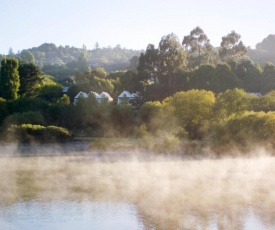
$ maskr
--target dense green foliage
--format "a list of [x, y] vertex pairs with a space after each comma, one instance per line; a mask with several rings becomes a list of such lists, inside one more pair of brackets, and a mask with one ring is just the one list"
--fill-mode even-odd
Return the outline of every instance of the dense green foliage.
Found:
[[30, 49], [24, 50], [16, 56], [20, 59], [25, 60], [29, 62], [35, 61], [38, 66], [42, 68], [42, 71], [50, 75], [56, 76], [58, 78], [65, 78], [76, 73], [85, 71], [88, 66], [94, 68], [99, 66], [105, 68], [109, 72], [117, 70], [122, 70], [127, 68], [129, 64], [130, 59], [134, 56], [138, 56], [141, 51], [132, 50], [130, 49], [122, 48], [118, 45], [113, 48], [109, 47], [105, 48], [96, 47], [92, 50], [88, 50], [84, 44], [82, 48], [80, 48], [65, 46], [66, 47], [61, 46], [57, 47], [54, 43], [45, 43], [37, 47], [35, 47]]
[[18, 92], [20, 84], [20, 82], [18, 70], [19, 64], [17, 59], [13, 58], [5, 58], [1, 61], [0, 80], [0, 96], [1, 96], [6, 99], [16, 99], [18, 96]]
[[37, 95], [39, 90], [39, 87], [42, 83], [42, 78], [40, 75], [40, 71], [38, 67], [39, 66], [37, 66], [31, 62], [29, 63], [24, 63], [19, 65], [19, 69], [20, 83], [19, 93], [20, 95], [33, 97]]
[[[184, 140], [200, 141], [211, 140], [212, 146], [216, 151], [221, 151], [220, 146], [226, 147], [231, 145], [244, 150], [250, 142], [269, 143], [272, 147], [275, 131], [274, 125], [275, 101], [275, 66], [271, 63], [266, 63], [263, 68], [258, 64], [250, 60], [246, 54], [247, 50], [237, 33], [233, 31], [222, 38], [221, 46], [217, 49], [212, 46], [207, 36], [201, 28], [197, 27], [184, 37], [181, 45], [177, 36], [172, 33], [162, 37], [157, 48], [151, 44], [138, 56], [127, 57], [128, 65], [119, 71], [109, 72], [105, 65], [98, 61], [96, 65], [91, 64], [91, 59], [95, 60], [97, 56], [105, 50], [98, 47], [90, 52], [84, 45], [82, 49], [66, 47], [57, 47], [53, 44], [44, 44], [38, 49], [23, 51], [17, 55], [18, 59], [4, 57], [1, 63], [0, 94], [0, 129], [3, 138], [7, 132], [10, 139], [14, 138], [24, 142], [37, 141], [63, 141], [71, 136], [68, 130], [78, 137], [138, 137], [144, 140], [145, 146], [150, 146], [153, 139], [157, 141], [154, 147], [161, 151], [165, 146], [176, 151], [181, 151], [176, 146]], [[128, 105], [128, 99], [120, 105], [116, 104], [119, 94], [125, 90], [140, 95]], [[114, 100], [110, 102], [99, 103], [91, 91], [97, 93], [106, 92], [110, 94]], [[42, 57], [45, 62], [42, 70], [54, 76], [46, 76], [35, 63]], [[74, 97], [81, 91], [89, 94], [88, 98], [79, 98], [78, 102], [74, 104]], [[122, 57], [127, 50], [118, 47], [108, 50], [120, 53]], [[56, 52], [67, 57], [66, 63], [56, 57]], [[69, 50], [75, 50], [73, 58], [68, 57]], [[17, 84], [7, 84], [7, 82], [17, 82]], [[46, 62], [53, 59], [53, 63]]]
[[60, 127], [53, 126], [49, 126], [45, 127], [40, 125], [24, 124], [18, 126], [16, 125], [11, 126], [7, 131], [7, 140], [11, 140], [15, 138], [21, 142], [27, 143], [38, 142], [48, 142], [65, 141], [69, 140], [71, 136], [71, 134], [67, 129]]

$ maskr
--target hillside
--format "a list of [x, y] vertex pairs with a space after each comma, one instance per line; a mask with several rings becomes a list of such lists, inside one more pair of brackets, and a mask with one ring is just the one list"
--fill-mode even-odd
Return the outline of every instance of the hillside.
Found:
[[264, 38], [262, 42], [258, 43], [257, 42], [256, 49], [248, 49], [248, 55], [252, 61], [257, 62], [262, 65], [265, 63], [269, 62], [273, 62], [271, 63], [275, 64], [275, 35], [269, 35], [265, 38]]
[[91, 50], [87, 50], [85, 46], [81, 48], [66, 46], [65, 47], [61, 46], [57, 47], [54, 43], [44, 43], [38, 47], [34, 47], [26, 50], [32, 53], [38, 65], [43, 68], [49, 65], [54, 66], [72, 66], [76, 65], [78, 61], [83, 57], [87, 63], [91, 68], [98, 67], [103, 67], [106, 71], [111, 72], [111, 71], [125, 69], [129, 66], [130, 60], [133, 56], [139, 56], [141, 52], [140, 50], [134, 50], [130, 49], [122, 48], [118, 45], [113, 48], [109, 47], [105, 48], [98, 48]]

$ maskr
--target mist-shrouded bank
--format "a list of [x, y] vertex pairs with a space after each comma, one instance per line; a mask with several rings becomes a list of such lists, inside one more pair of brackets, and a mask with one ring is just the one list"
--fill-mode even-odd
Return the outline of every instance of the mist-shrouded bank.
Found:
[[267, 153], [263, 148], [257, 148], [254, 152], [245, 157], [224, 158], [186, 159], [180, 157], [168, 155], [159, 155], [139, 150], [132, 152], [128, 151], [130, 157], [125, 158], [113, 151], [90, 152], [80, 156], [76, 154], [68, 155], [19, 157], [14, 155], [0, 157], [0, 172], [2, 176], [0, 183], [0, 206], [7, 205], [26, 200], [39, 200], [45, 202], [56, 200], [83, 200], [117, 202], [125, 202], [135, 205], [142, 219], [145, 229], [209, 229], [209, 223], [213, 222], [216, 227], [211, 229], [245, 229], [244, 220], [249, 212], [253, 212], [261, 222], [265, 229], [275, 229], [275, 194], [274, 190], [275, 184], [273, 178], [275, 174], [275, 158]]

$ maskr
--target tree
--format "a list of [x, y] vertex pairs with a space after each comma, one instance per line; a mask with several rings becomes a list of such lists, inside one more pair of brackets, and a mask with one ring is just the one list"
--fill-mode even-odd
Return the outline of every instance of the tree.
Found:
[[264, 69], [262, 75], [263, 82], [261, 92], [264, 94], [269, 92], [270, 91], [275, 89], [275, 66], [271, 63], [266, 63], [264, 67]]
[[134, 130], [135, 121], [134, 118], [134, 113], [132, 108], [131, 105], [117, 105], [112, 108], [110, 117], [112, 118], [111, 120], [113, 128], [113, 131], [115, 135], [120, 135], [126, 137], [132, 134]]
[[55, 102], [62, 96], [62, 92], [61, 94], [63, 87], [61, 85], [57, 84], [53, 84], [49, 85], [45, 85], [41, 87], [39, 93], [38, 97], [48, 101], [51, 102]]
[[91, 73], [91, 76], [93, 77], [104, 78], [102, 79], [106, 78], [107, 74], [106, 70], [104, 68], [100, 67], [97, 67], [93, 69]]
[[234, 72], [235, 72], [235, 74], [240, 81], [242, 87], [245, 91], [250, 92], [260, 92], [262, 87], [262, 71], [261, 67], [257, 64], [254, 64], [252, 61], [248, 60], [244, 60], [240, 62]]
[[40, 77], [40, 72], [39, 67], [32, 63], [26, 63], [24, 64], [20, 64], [19, 67], [20, 83], [19, 94], [25, 96], [29, 96], [33, 97], [37, 95], [39, 90], [39, 88], [42, 83], [43, 78]]
[[179, 126], [183, 128], [187, 132], [190, 139], [200, 139], [204, 136], [204, 131], [207, 127], [207, 123], [212, 119], [213, 113], [213, 109], [215, 102], [215, 97], [213, 92], [204, 90], [190, 90], [186, 92], [179, 92], [172, 96], [164, 100], [164, 111], [171, 112], [172, 118], [174, 115], [177, 120]]
[[124, 90], [128, 90], [126, 91], [132, 92], [141, 91], [142, 87], [142, 86], [136, 73], [132, 71], [128, 70], [119, 78], [119, 82], [121, 87], [121, 91]]
[[242, 37], [233, 30], [232, 32], [222, 38], [221, 46], [219, 50], [219, 54], [221, 59], [224, 61], [234, 61], [234, 63], [238, 63], [240, 60], [244, 58], [247, 52], [247, 48], [246, 48], [241, 40], [239, 39]]
[[35, 59], [33, 55], [30, 51], [24, 50], [20, 53], [19, 57], [20, 59], [21, 64], [22, 63], [33, 63], [33, 64], [35, 63]]
[[144, 82], [148, 81], [152, 81], [155, 85], [158, 81], [158, 72], [159, 56], [158, 58], [159, 51], [155, 47], [153, 44], [149, 44], [147, 47], [145, 54], [143, 53], [142, 52], [139, 58], [139, 63], [137, 68], [139, 80]]
[[261, 111], [266, 112], [275, 111], [275, 90], [273, 90], [268, 93], [260, 97], [255, 97], [255, 99], [253, 101], [253, 110], [256, 111]]
[[215, 85], [214, 79], [215, 73], [215, 67], [211, 65], [201, 65], [198, 69], [194, 70], [190, 75], [189, 84], [189, 88], [192, 89], [198, 89], [213, 90]]
[[253, 96], [246, 93], [244, 90], [235, 88], [237, 89], [229, 90], [229, 89], [224, 92], [220, 93], [217, 97], [215, 107], [215, 111], [218, 118], [222, 120], [228, 117], [233, 114], [237, 114], [238, 115], [243, 113], [244, 112], [252, 109], [252, 100]]
[[222, 92], [228, 89], [233, 89], [239, 86], [239, 82], [237, 78], [233, 72], [232, 73], [231, 68], [228, 64], [222, 63], [217, 65], [214, 72], [214, 76], [213, 91], [218, 92]]
[[139, 57], [135, 55], [136, 56], [133, 56], [130, 60], [130, 64], [128, 68], [128, 69], [136, 73], [137, 73], [137, 70], [139, 62]]
[[217, 55], [215, 50], [213, 46], [210, 43], [210, 41], [207, 36], [204, 32], [200, 27], [196, 27], [196, 28], [192, 30], [188, 36], [184, 36], [184, 38], [182, 42], [182, 44], [186, 52], [188, 57], [187, 60], [187, 68], [191, 70], [196, 68], [203, 64], [212, 64], [214, 54], [215, 55]]
[[20, 83], [18, 68], [19, 66], [18, 60], [14, 58], [4, 58], [1, 62], [1, 68], [0, 77], [1, 75], [0, 82], [0, 92], [2, 97], [8, 100], [15, 99], [18, 97], [18, 94]]
[[11, 57], [15, 55], [14, 51], [13, 51], [12, 47], [10, 47], [8, 52], [8, 56]]
[[186, 65], [186, 54], [183, 48], [179, 42], [179, 41], [178, 37], [174, 34], [172, 33], [165, 36], [163, 36], [159, 44], [159, 62], [158, 75], [162, 84], [166, 84], [169, 86], [174, 86], [176, 82], [176, 79], [175, 74], [185, 69]]
[[86, 47], [87, 46], [83, 45], [83, 50], [80, 54], [77, 62], [77, 68], [79, 72], [83, 72], [87, 69], [88, 65], [89, 55], [86, 49]]
[[163, 112], [163, 105], [158, 101], [148, 101], [142, 105], [138, 113], [138, 118], [141, 125], [145, 125], [149, 132], [156, 133], [156, 131], [160, 129], [160, 127], [163, 128], [163, 122], [164, 122], [162, 114]]

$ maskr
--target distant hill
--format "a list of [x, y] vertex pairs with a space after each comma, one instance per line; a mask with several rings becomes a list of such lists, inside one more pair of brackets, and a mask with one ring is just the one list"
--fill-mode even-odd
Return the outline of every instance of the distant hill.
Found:
[[86, 50], [85, 45], [83, 48], [79, 48], [67, 46], [64, 47], [62, 46], [57, 47], [54, 43], [44, 43], [38, 47], [34, 47], [26, 50], [31, 52], [35, 59], [37, 64], [41, 67], [48, 65], [59, 66], [63, 66], [69, 63], [77, 62], [81, 56], [84, 54], [88, 64], [91, 68], [98, 67], [103, 67], [106, 71], [110, 72], [116, 70], [120, 70], [125, 69], [129, 66], [130, 60], [133, 56], [139, 56], [142, 51], [122, 48], [118, 45], [113, 48], [109, 47], [105, 48], [99, 48], [91, 50]]
[[256, 49], [248, 49], [248, 55], [252, 61], [257, 62], [262, 65], [265, 63], [269, 62], [273, 62], [271, 63], [275, 64], [275, 35], [268, 35], [267, 37], [263, 39], [264, 40], [256, 45]]

